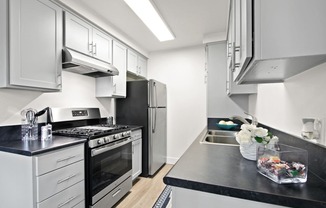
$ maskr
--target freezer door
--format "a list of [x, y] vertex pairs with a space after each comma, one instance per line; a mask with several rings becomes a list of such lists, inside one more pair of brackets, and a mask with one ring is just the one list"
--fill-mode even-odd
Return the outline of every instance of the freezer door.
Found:
[[167, 103], [167, 96], [166, 89], [166, 85], [162, 83], [152, 79], [150, 80], [149, 81], [149, 107], [166, 107]]
[[164, 164], [166, 163], [167, 145], [167, 121], [166, 112], [167, 114], [166, 108], [149, 108], [149, 123], [148, 136], [149, 147], [148, 151], [149, 157], [149, 175], [154, 175], [157, 170]]

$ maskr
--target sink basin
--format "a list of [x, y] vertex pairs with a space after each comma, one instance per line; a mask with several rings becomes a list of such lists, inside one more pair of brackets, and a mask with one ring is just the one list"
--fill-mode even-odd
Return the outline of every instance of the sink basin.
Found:
[[207, 133], [200, 142], [200, 143], [205, 144], [226, 145], [229, 146], [239, 146], [235, 138], [235, 132], [231, 131], [210, 130], [209, 130]]
[[227, 137], [234, 137], [235, 139], [235, 133], [234, 131], [230, 131], [214, 130], [209, 130], [207, 133], [207, 135]]

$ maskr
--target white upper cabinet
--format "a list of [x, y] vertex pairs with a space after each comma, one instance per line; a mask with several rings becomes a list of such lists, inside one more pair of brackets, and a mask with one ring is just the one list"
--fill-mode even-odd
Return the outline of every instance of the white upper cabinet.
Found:
[[65, 46], [69, 48], [77, 51], [87, 55], [92, 55], [92, 39], [93, 41], [92, 32], [92, 26], [87, 23], [86, 22], [67, 12], [65, 12]]
[[147, 76], [147, 60], [143, 57], [130, 49], [128, 49], [127, 67], [128, 72], [130, 72], [136, 75], [136, 76], [140, 76], [144, 78], [148, 77]]
[[112, 57], [112, 38], [104, 33], [94, 28], [93, 29], [93, 50], [93, 55], [94, 57], [109, 63], [111, 63]]
[[119, 70], [119, 74], [118, 76], [108, 77], [104, 77], [96, 78], [96, 97], [107, 97], [122, 98], [126, 97], [126, 90], [127, 60], [127, 48], [122, 44], [117, 41], [113, 40], [113, 65]]
[[48, 0], [12, 0], [8, 1], [2, 0], [0, 4], [1, 21], [0, 22], [1, 33], [0, 40], [0, 59], [2, 63], [0, 70], [1, 76], [0, 83], [1, 87], [29, 89], [44, 91], [55, 91], [61, 89], [61, 78], [62, 64], [61, 60], [62, 40], [62, 9]]
[[126, 86], [127, 66], [127, 48], [123, 45], [116, 41], [114, 41], [113, 44], [113, 64], [119, 71], [119, 75], [113, 77], [113, 95], [116, 97], [126, 97]]
[[236, 31], [240, 31], [240, 23], [241, 19], [240, 14], [241, 14], [240, 9], [240, 4], [241, 0], [231, 0], [230, 3], [228, 30], [227, 43], [227, 64], [226, 91], [228, 95], [245, 94], [252, 94], [257, 93], [257, 84], [245, 84], [237, 85], [234, 81], [234, 76], [239, 73], [240, 67], [241, 51], [239, 50], [241, 46], [240, 33]]
[[137, 59], [138, 57], [136, 53], [129, 49], [128, 48], [127, 64], [128, 62], [127, 66], [128, 68], [126, 69], [130, 72], [135, 73], [133, 74], [138, 74], [138, 66]]
[[139, 72], [138, 70], [139, 75], [146, 78], [147, 76], [147, 60], [144, 58], [140, 56], [138, 56], [138, 68]]
[[303, 0], [275, 0], [271, 1], [267, 0], [240, 0], [240, 6], [238, 14], [240, 14], [240, 30], [236, 30], [236, 37], [240, 36], [239, 48], [235, 48], [239, 51], [239, 68], [234, 71], [234, 81], [241, 83], [265, 83], [282, 82], [288, 78], [320, 64], [326, 61], [326, 29], [325, 24], [326, 14], [325, 10], [326, 6], [326, 0], [313, 0], [309, 1]]
[[100, 60], [108, 63], [112, 63], [112, 38], [105, 33], [100, 31], [85, 21], [65, 11], [65, 46], [69, 48], [84, 54], [91, 56]]

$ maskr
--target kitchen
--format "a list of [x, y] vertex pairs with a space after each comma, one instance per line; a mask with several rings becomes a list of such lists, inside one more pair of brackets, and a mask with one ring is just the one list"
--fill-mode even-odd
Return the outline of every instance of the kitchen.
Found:
[[[167, 148], [167, 163], [174, 164], [183, 154], [199, 134], [207, 125], [207, 118], [222, 117], [228, 118], [234, 114], [244, 115], [237, 106], [230, 109], [228, 103], [222, 106], [210, 109], [210, 103], [207, 99], [205, 78], [206, 74], [205, 67], [205, 48], [202, 37], [199, 44], [179, 47], [180, 48], [153, 51], [142, 49], [133, 42], [124, 37], [123, 33], [114, 28], [92, 11], [86, 1], [81, 4], [74, 1], [66, 1], [65, 3], [91, 21], [110, 32], [125, 43], [149, 58], [147, 66], [147, 79], [156, 79], [167, 84], [168, 99]], [[326, 117], [323, 107], [326, 102], [325, 97], [318, 91], [325, 88], [325, 63], [290, 78], [283, 83], [267, 84], [259, 84], [256, 93], [248, 96], [236, 95], [232, 99], [247, 99], [247, 110], [256, 116], [261, 123], [294, 135], [300, 136], [302, 124], [301, 119], [306, 117], [321, 118]], [[95, 97], [96, 85], [96, 79], [64, 71], [62, 71], [62, 92], [55, 92], [45, 93], [38, 91], [10, 89], [0, 89], [1, 109], [5, 109], [0, 118], [1, 126], [21, 124], [20, 110], [31, 107], [40, 110], [47, 106], [56, 107], [100, 107], [101, 115], [106, 117], [115, 115], [116, 104], [115, 99], [103, 97], [99, 98]], [[225, 40], [228, 8], [228, 0], [222, 5], [217, 5], [213, 8], [205, 7], [206, 11], [214, 12], [217, 7], [222, 9], [219, 13], [223, 17], [210, 17], [221, 20], [224, 25], [220, 40]], [[219, 95], [221, 99], [232, 100], [224, 93]], [[168, 8], [182, 8], [182, 1], [179, 6], [169, 6]], [[207, 24], [215, 24], [215, 20], [211, 19]], [[97, 7], [101, 8], [100, 0]], [[221, 88], [226, 85], [222, 82]], [[173, 5], [177, 2], [169, 2]], [[152, 34], [148, 31], [148, 37]], [[172, 15], [171, 19], [176, 18]], [[154, 3], [159, 5], [158, 1]]]

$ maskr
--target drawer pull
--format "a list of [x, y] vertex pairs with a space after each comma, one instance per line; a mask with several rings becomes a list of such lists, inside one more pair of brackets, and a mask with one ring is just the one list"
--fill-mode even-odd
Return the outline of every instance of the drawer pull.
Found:
[[73, 200], [77, 198], [79, 196], [75, 196], [70, 198], [67, 200], [67, 201], [62, 203], [57, 206], [59, 208], [60, 208], [69, 203]]
[[61, 159], [58, 159], [57, 162], [61, 162], [66, 161], [75, 157], [77, 156], [69, 156], [69, 157]]
[[115, 192], [112, 196], [112, 198], [113, 198], [122, 191], [121, 190], [120, 188], [119, 190]]
[[74, 174], [72, 175], [71, 175], [64, 179], [59, 180], [57, 183], [58, 184], [59, 184], [68, 180], [69, 180], [77, 175], [78, 174]]

